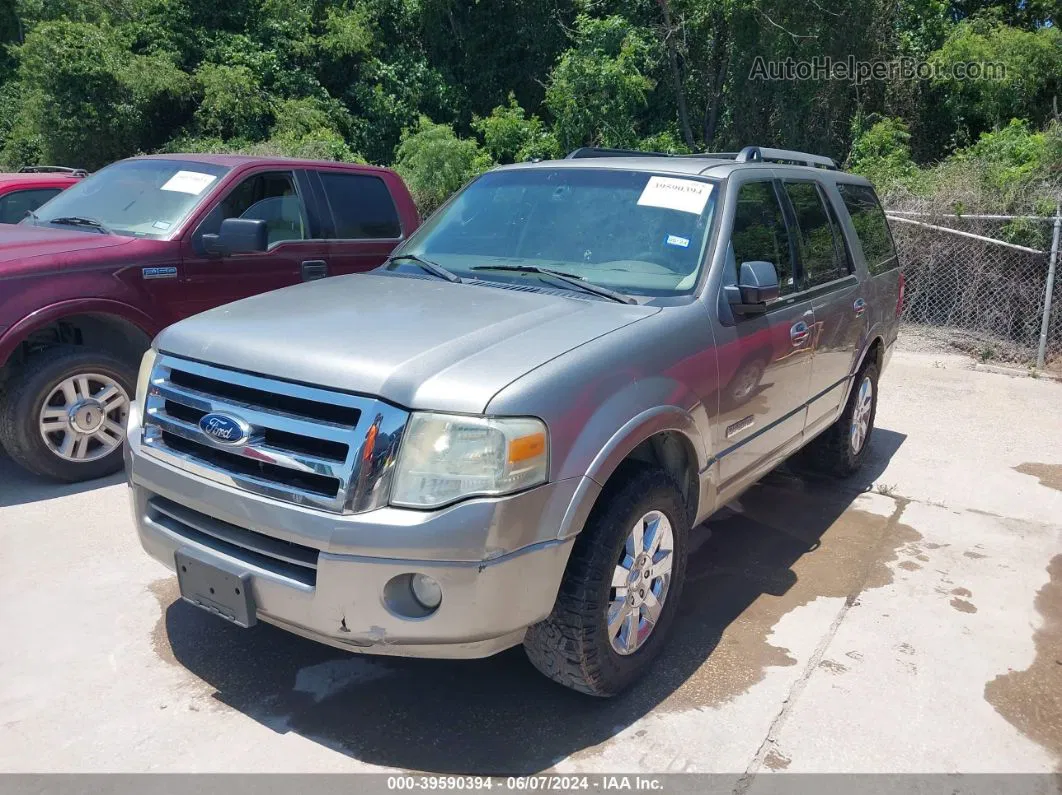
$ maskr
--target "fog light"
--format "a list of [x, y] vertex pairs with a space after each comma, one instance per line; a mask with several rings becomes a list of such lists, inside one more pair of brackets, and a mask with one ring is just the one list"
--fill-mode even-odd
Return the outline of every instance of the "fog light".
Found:
[[428, 610], [434, 610], [440, 605], [442, 598], [441, 586], [433, 578], [420, 574], [414, 574], [411, 579], [410, 587], [414, 597], [421, 606]]

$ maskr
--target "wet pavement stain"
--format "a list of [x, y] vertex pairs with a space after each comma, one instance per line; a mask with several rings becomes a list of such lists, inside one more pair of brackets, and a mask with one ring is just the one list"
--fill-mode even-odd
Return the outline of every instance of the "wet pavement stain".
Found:
[[838, 493], [835, 482], [800, 478], [784, 470], [776, 470], [741, 498], [742, 512], [709, 523], [713, 536], [690, 557], [682, 610], [674, 632], [681, 637], [681, 623], [718, 627], [719, 634], [711, 653], [661, 706], [666, 710], [682, 710], [721, 705], [748, 691], [765, 677], [768, 668], [797, 664], [789, 650], [769, 643], [770, 632], [786, 614], [821, 597], [855, 599], [859, 592], [893, 583], [891, 564], [899, 559], [900, 550], [922, 540], [920, 533], [895, 521], [907, 503], [898, 497], [892, 518], [851, 508], [852, 496]]
[[848, 668], [842, 664], [831, 660], [822, 660], [818, 666], [835, 674], [839, 674], [847, 672]]
[[987, 558], [988, 556], [977, 552], [971, 551], [967, 551], [963, 553], [965, 557], [976, 560], [983, 559]]
[[950, 593], [955, 596], [962, 597], [972, 597], [972, 592], [968, 589], [961, 587], [953, 589]]
[[954, 598], [950, 601], [950, 605], [955, 609], [961, 612], [968, 613], [977, 613], [977, 607], [967, 600], [958, 598]]
[[1050, 488], [1062, 491], [1062, 465], [1055, 465], [1040, 463], [1025, 463], [1013, 468], [1014, 470], [1022, 474], [1033, 476], [1038, 478], [1041, 485]]
[[1035, 657], [1029, 668], [1000, 675], [985, 685], [984, 697], [997, 712], [1025, 735], [1055, 755], [1058, 766], [1057, 771], [1062, 773], [1062, 555], [1054, 557], [1048, 566], [1049, 582], [1040, 589], [1035, 600], [1035, 607], [1043, 619], [1043, 624], [1034, 634]]
[[774, 748], [771, 748], [764, 757], [763, 766], [773, 771], [783, 770], [789, 767], [792, 760]]
[[908, 571], [916, 571], [921, 569], [922, 567], [913, 561], [903, 561], [898, 564], [900, 568], [904, 569]]

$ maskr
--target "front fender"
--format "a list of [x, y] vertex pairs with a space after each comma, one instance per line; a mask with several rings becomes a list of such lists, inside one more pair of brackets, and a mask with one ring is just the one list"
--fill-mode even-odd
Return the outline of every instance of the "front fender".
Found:
[[143, 331], [149, 338], [153, 338], [159, 331], [158, 324], [148, 315], [137, 308], [119, 301], [100, 298], [86, 298], [61, 301], [41, 308], [20, 319], [0, 335], [0, 367], [5, 363], [20, 343], [36, 330], [44, 327], [57, 320], [74, 315], [91, 313], [109, 315], [123, 319]]
[[557, 479], [580, 476], [582, 480], [574, 496], [558, 533], [559, 537], [567, 537], [580, 531], [602, 488], [619, 466], [637, 446], [653, 435], [664, 432], [679, 432], [687, 441], [695, 456], [697, 472], [701, 472], [707, 467], [709, 457], [700, 428], [706, 427], [707, 417], [703, 407], [681, 383], [665, 377], [656, 377], [634, 382], [614, 394], [598, 407], [572, 444], [567, 447], [563, 459], [555, 469]]

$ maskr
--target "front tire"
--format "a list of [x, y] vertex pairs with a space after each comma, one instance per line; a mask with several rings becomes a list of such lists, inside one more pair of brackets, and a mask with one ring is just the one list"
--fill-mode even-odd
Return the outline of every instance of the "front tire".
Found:
[[612, 477], [590, 515], [586, 526], [577, 538], [551, 616], [529, 629], [523, 644], [530, 661], [542, 673], [565, 686], [590, 695], [604, 697], [616, 695], [634, 683], [649, 668], [665, 644], [680, 598], [685, 578], [689, 516], [679, 488], [664, 471], [639, 464], [626, 464]]
[[61, 346], [42, 351], [30, 357], [9, 380], [0, 403], [0, 442], [14, 461], [30, 472], [64, 482], [78, 482], [106, 476], [121, 469], [126, 420], [135, 387], [136, 371], [130, 364], [105, 352], [74, 346]]

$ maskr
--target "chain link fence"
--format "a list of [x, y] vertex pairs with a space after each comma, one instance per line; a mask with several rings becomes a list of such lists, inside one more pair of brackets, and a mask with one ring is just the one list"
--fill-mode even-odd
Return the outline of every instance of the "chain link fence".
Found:
[[[1062, 274], [1057, 274], [1058, 231], [1062, 220], [1056, 217], [984, 215], [958, 216], [931, 212], [894, 209], [887, 212], [907, 282], [902, 318], [904, 336], [965, 351], [983, 361], [997, 361], [1041, 368], [1062, 374]], [[1053, 282], [1051, 301], [1047, 302], [1049, 281]]]

